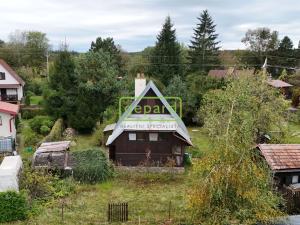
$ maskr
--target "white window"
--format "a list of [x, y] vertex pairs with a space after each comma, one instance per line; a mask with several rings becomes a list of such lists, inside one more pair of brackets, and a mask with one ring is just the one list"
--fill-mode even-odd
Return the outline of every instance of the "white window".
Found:
[[294, 184], [298, 183], [299, 177], [298, 175], [294, 175], [296, 176], [292, 176], [292, 184]]
[[149, 141], [158, 141], [158, 133], [149, 133]]
[[129, 140], [131, 141], [135, 141], [136, 139], [136, 133], [129, 133]]

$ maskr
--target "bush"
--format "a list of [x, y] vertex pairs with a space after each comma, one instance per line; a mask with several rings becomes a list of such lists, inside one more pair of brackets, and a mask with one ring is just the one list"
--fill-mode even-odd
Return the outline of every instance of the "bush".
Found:
[[44, 125], [43, 124], [40, 128], [40, 133], [43, 135], [47, 135], [50, 131], [51, 130], [48, 126]]
[[45, 172], [29, 169], [31, 168], [25, 167], [20, 180], [20, 187], [21, 189], [25, 189], [28, 193], [31, 200], [35, 200], [39, 199], [40, 200], [49, 198], [54, 194], [55, 190], [52, 184], [55, 178], [53, 177], [49, 174]]
[[72, 157], [73, 156], [76, 163], [76, 167], [75, 165], [73, 176], [74, 174], [74, 179], [81, 182], [90, 183], [95, 183], [99, 182], [104, 181], [111, 177], [113, 173], [112, 167], [103, 151], [99, 150], [101, 149], [93, 148], [95, 149], [89, 149], [84, 151], [80, 151], [72, 153]]
[[53, 121], [50, 117], [46, 116], [37, 116], [35, 117], [29, 121], [29, 124], [32, 130], [39, 134], [43, 134], [43, 133], [46, 129], [45, 127], [49, 128], [48, 129], [49, 132], [50, 130], [50, 129], [53, 125]]
[[23, 127], [22, 129], [22, 133], [25, 147], [26, 146], [34, 146], [38, 143], [41, 138], [41, 136], [36, 134], [30, 127]]
[[54, 124], [49, 134], [44, 138], [43, 142], [57, 141], [61, 140], [62, 136], [63, 128], [64, 127], [63, 124], [63, 119], [58, 119]]
[[46, 114], [44, 110], [43, 109], [29, 108], [31, 109], [27, 108], [23, 109], [25, 108], [21, 109], [21, 112], [22, 118], [27, 119], [31, 119], [37, 116], [45, 115]]
[[9, 192], [4, 192], [0, 193], [0, 223], [26, 219], [28, 214], [28, 206], [26, 197], [23, 193], [19, 193], [11, 191], [7, 191]]

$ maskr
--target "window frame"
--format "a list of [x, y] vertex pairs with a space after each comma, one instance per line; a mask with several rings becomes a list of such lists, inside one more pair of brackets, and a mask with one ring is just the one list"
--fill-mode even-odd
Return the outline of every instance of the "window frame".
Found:
[[[155, 132], [154, 134], [154, 132], [150, 132], [149, 135], [149, 141], [151, 142], [155, 142], [159, 141], [159, 133]], [[151, 135], [157, 135], [155, 136], [157, 137], [153, 139], [153, 136], [152, 137], [151, 139]]]
[[[292, 178], [292, 184], [296, 184], [299, 183], [299, 175], [293, 175]], [[298, 181], [294, 181], [294, 177], [295, 179]]]
[[6, 79], [6, 75], [5, 72], [0, 72], [0, 80], [5, 80]]

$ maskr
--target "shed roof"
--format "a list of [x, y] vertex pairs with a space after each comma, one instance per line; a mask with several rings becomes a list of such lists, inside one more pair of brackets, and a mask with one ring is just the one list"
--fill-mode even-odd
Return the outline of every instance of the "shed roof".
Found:
[[292, 87], [293, 85], [290, 84], [281, 80], [271, 80], [267, 82], [268, 84], [276, 88]]
[[14, 115], [18, 114], [19, 110], [19, 105], [17, 104], [13, 104], [1, 101], [0, 102], [0, 112], [1, 112]]
[[214, 69], [216, 70], [210, 70], [208, 76], [215, 78], [225, 78], [227, 75], [227, 70], [220, 70]]
[[60, 141], [56, 142], [46, 142], [42, 143], [38, 149], [37, 148], [36, 153], [56, 152], [65, 151], [70, 148], [71, 141]]
[[[110, 145], [123, 131], [130, 130], [137, 130], [135, 129], [128, 129], [126, 125], [131, 122], [129, 121], [125, 121], [128, 119], [132, 119], [135, 115], [132, 114], [132, 112], [149, 90], [152, 89], [156, 96], [160, 99], [162, 103], [168, 110], [172, 119], [171, 123], [174, 125], [175, 122], [177, 126], [172, 126], [174, 128], [170, 129], [166, 129], [165, 127], [167, 126], [157, 126], [155, 130], [168, 131], [172, 130], [182, 136], [185, 141], [190, 145], [192, 145], [192, 143], [187, 129], [180, 117], [177, 114], [172, 108], [158, 89], [152, 81], [149, 81], [149, 82], [146, 87], [138, 98], [135, 99], [132, 103], [122, 115], [118, 121], [114, 129], [112, 134], [109, 137], [106, 143], [106, 145]], [[146, 123], [144, 127], [149, 127], [153, 125], [153, 122], [148, 118], [155, 117], [158, 115], [149, 114], [146, 122], [145, 118], [141, 118], [142, 124]], [[135, 117], [135, 121], [137, 121], [137, 123], [140, 123], [139, 119]], [[161, 122], [165, 124], [168, 121], [163, 121]], [[146, 129], [142, 128], [144, 129], [142, 130], [148, 130]]]
[[23, 86], [25, 85], [25, 83], [23, 79], [7, 64], [3, 59], [0, 59], [0, 64], [14, 77], [19, 83], [20, 84]]
[[106, 132], [114, 130], [114, 129], [116, 125], [116, 123], [112, 123], [114, 124], [110, 124], [106, 125], [106, 126], [103, 131], [104, 132]]
[[300, 170], [300, 144], [259, 144], [258, 147], [266, 160], [268, 164], [273, 171], [294, 170]]

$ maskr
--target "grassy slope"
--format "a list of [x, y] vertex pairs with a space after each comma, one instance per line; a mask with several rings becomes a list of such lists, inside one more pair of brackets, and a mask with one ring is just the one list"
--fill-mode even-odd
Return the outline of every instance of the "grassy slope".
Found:
[[41, 101], [42, 103], [43, 97], [43, 96], [31, 96], [30, 99], [30, 104], [33, 105], [38, 105]]
[[[159, 224], [153, 221], [163, 221], [168, 219], [169, 211], [169, 204], [171, 200], [171, 218], [177, 221], [185, 219], [186, 203], [185, 191], [188, 186], [187, 178], [182, 175], [177, 175], [175, 181], [174, 179], [153, 182], [150, 177], [145, 179], [146, 180], [117, 178], [108, 182], [96, 185], [80, 185], [76, 193], [65, 200], [66, 204], [64, 218], [64, 224], [101, 224], [105, 222], [107, 218], [107, 206], [108, 202], [129, 202], [129, 218], [134, 224], [138, 224], [139, 215], [142, 221], [149, 221], [142, 224]], [[26, 221], [26, 224], [32, 224], [55, 225], [61, 223], [61, 206], [60, 201], [56, 201], [45, 209], [35, 217]], [[25, 224], [20, 222], [14, 224]], [[147, 181], [146, 183], [142, 181]]]

